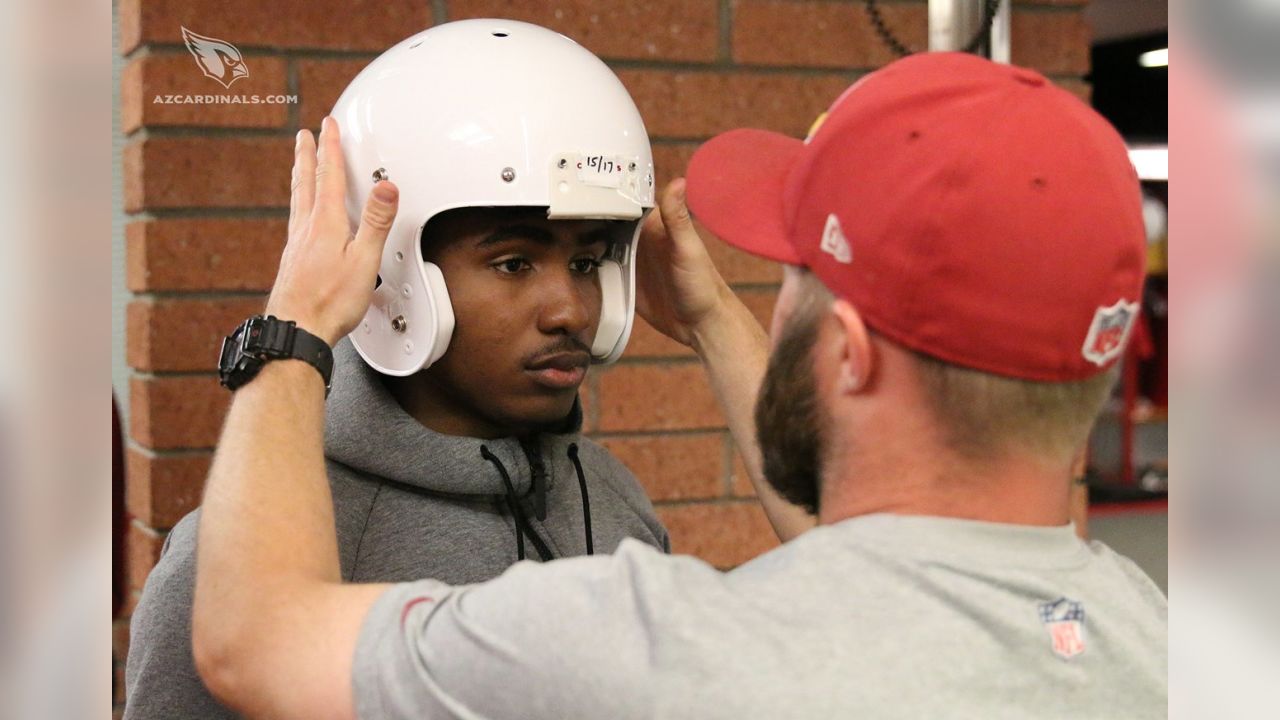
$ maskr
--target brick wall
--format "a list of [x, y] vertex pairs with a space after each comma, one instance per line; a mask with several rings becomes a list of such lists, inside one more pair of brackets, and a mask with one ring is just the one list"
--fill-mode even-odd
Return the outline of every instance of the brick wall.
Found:
[[[156, 558], [167, 529], [196, 505], [228, 398], [212, 374], [220, 338], [246, 316], [260, 310], [285, 239], [292, 138], [298, 128], [316, 128], [347, 82], [381, 50], [411, 33], [446, 20], [488, 16], [527, 20], [566, 33], [608, 61], [634, 95], [651, 134], [660, 183], [679, 175], [700, 140], [731, 127], [756, 125], [801, 137], [814, 119], [853, 79], [893, 58], [872, 31], [859, 0], [651, 0], [647, 2], [506, 0], [296, 0], [266, 3], [243, 0], [120, 0], [120, 51], [129, 59], [121, 87], [121, 120], [128, 142], [124, 160], [128, 290], [135, 294], [127, 312], [130, 412], [127, 503], [133, 518], [127, 541], [133, 601]], [[731, 567], [774, 545], [772, 534], [754, 499], [697, 359], [638, 320], [627, 354], [614, 368], [592, 372], [585, 387], [588, 429], [636, 472], [657, 505], [677, 551], [696, 554], [719, 566]], [[1012, 56], [1084, 96], [1090, 44], [1081, 0], [1015, 0]], [[253, 71], [228, 93], [298, 96], [296, 105], [156, 105], [155, 95], [223, 92], [216, 82], [199, 74], [181, 42], [180, 26], [235, 43]], [[710, 240], [716, 264], [762, 322], [767, 322], [780, 278], [779, 269]], [[922, 49], [926, 42], [926, 1], [882, 2], [884, 17], [908, 44]]]

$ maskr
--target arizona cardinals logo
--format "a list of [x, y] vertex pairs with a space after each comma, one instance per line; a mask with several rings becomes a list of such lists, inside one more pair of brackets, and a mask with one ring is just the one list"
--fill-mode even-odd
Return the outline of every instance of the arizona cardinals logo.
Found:
[[181, 32], [187, 48], [193, 56], [204, 75], [217, 81], [227, 88], [236, 80], [249, 75], [247, 67], [239, 50], [230, 43], [219, 39], [203, 36], [181, 27]]

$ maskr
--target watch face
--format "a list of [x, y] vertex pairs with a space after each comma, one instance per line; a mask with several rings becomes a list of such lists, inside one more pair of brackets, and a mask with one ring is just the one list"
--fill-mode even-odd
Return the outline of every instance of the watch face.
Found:
[[220, 374], [225, 375], [229, 373], [236, 365], [236, 359], [240, 349], [240, 329], [239, 329], [223, 339], [220, 355], [219, 364], [219, 368]]
[[263, 361], [245, 349], [250, 336], [247, 330], [255, 324], [252, 319], [239, 327], [230, 335], [224, 338], [219, 361], [219, 377], [222, 385], [233, 390], [238, 388], [253, 378], [261, 367]]

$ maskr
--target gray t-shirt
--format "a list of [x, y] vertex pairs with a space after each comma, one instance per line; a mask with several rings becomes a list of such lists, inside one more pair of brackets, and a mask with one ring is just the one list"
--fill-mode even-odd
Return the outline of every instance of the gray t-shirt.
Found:
[[363, 720], [399, 718], [827, 718], [1162, 718], [1167, 716], [1167, 600], [1134, 564], [1101, 544], [1080, 542], [1071, 526], [1044, 528], [916, 516], [870, 515], [818, 528], [726, 574], [694, 558], [666, 556], [638, 542], [625, 541], [613, 556], [516, 564], [493, 582], [457, 587], [429, 580], [397, 586], [379, 598], [364, 621], [355, 656], [353, 677], [357, 711]]

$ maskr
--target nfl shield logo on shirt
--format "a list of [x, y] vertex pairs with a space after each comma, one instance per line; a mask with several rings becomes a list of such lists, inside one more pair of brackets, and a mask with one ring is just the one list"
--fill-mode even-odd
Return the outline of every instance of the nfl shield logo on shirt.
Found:
[[1082, 603], [1062, 597], [1054, 601], [1042, 603], [1038, 606], [1040, 617], [1050, 636], [1052, 649], [1059, 656], [1068, 659], [1080, 654], [1085, 650], [1084, 623], [1085, 615]]

